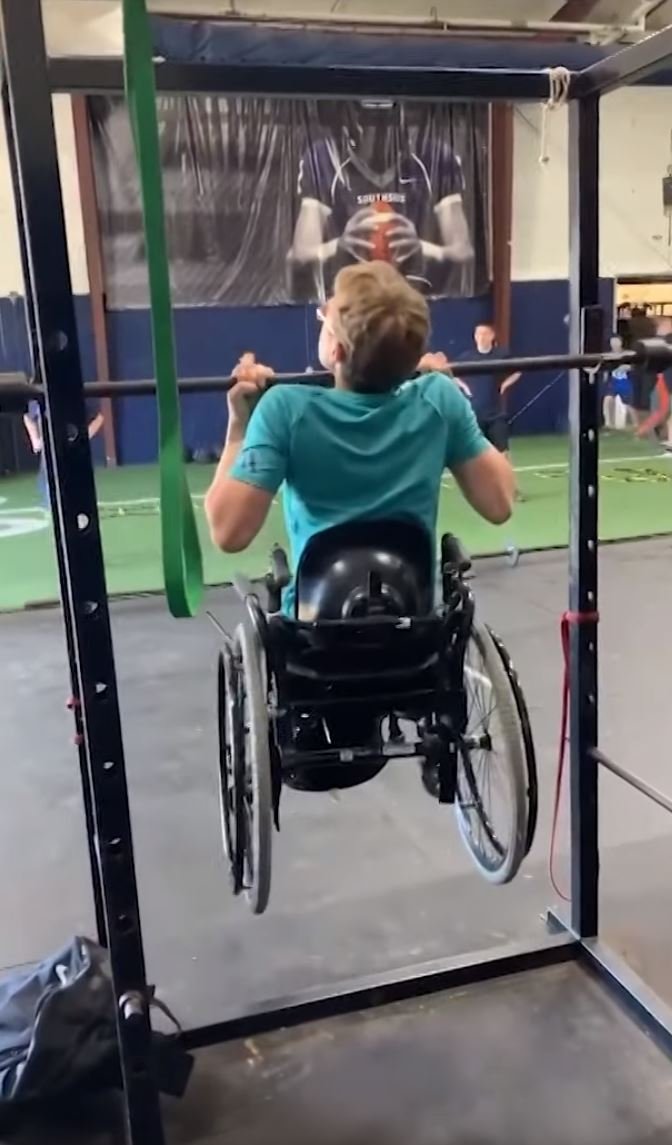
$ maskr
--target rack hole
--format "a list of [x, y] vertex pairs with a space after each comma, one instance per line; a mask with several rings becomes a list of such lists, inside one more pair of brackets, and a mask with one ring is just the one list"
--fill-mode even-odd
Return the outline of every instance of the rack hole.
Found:
[[120, 932], [125, 934], [130, 932], [133, 928], [133, 918], [127, 914], [123, 913], [117, 916], [117, 925]]
[[113, 771], [116, 765], [114, 760], [106, 760], [103, 764], [103, 770], [109, 773], [109, 772]]
[[122, 851], [122, 841], [120, 837], [116, 837], [108, 841], [107, 848], [111, 856], [116, 857], [120, 856]]
[[594, 603], [595, 599], [595, 595], [592, 591], [588, 591], [587, 595], [587, 599], [589, 603]]
[[68, 338], [64, 331], [57, 330], [48, 338], [48, 346], [51, 351], [56, 352], [61, 352], [67, 348], [68, 344]]
[[97, 696], [101, 696], [105, 694], [107, 690], [108, 686], [105, 682], [96, 682], [95, 687], [95, 692]]
[[587, 440], [591, 443], [595, 441], [596, 435], [594, 430], [590, 428], [587, 432]]
[[97, 611], [99, 607], [98, 602], [89, 600], [83, 602], [83, 611], [85, 615], [89, 616], [93, 616]]
[[79, 432], [78, 427], [71, 423], [66, 424], [66, 437], [69, 444], [76, 442], [79, 436]]
[[84, 531], [88, 527], [90, 523], [90, 519], [87, 514], [82, 512], [77, 515], [77, 523], [79, 531]]
[[591, 552], [591, 553], [595, 551], [595, 542], [592, 538], [587, 541], [587, 547], [589, 552]]
[[596, 490], [594, 485], [588, 485], [587, 490], [587, 494], [589, 499], [593, 499], [595, 496]]

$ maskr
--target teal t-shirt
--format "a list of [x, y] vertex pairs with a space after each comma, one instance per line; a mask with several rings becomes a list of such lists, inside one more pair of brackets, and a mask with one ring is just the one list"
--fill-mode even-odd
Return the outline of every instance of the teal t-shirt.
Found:
[[[381, 396], [306, 385], [275, 385], [261, 398], [250, 419], [244, 440], [230, 476], [274, 494], [284, 483], [283, 502], [292, 566], [296, 570], [303, 548], [314, 534], [350, 520], [410, 517], [424, 524], [431, 536], [435, 536], [442, 472], [472, 459], [489, 447], [480, 430], [470, 404], [454, 382], [440, 374], [430, 374]], [[289, 589], [282, 610], [293, 616], [295, 599]]]

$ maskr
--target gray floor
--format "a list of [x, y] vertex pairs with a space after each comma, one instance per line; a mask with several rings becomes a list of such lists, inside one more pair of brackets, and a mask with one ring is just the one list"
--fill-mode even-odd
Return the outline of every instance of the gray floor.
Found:
[[[249, 1003], [359, 973], [542, 934], [541, 912], [554, 900], [547, 878], [548, 838], [560, 703], [559, 615], [566, 606], [566, 557], [561, 553], [526, 558], [515, 571], [496, 561], [481, 563], [475, 584], [480, 614], [501, 633], [515, 658], [529, 702], [538, 751], [542, 789], [540, 827], [535, 850], [512, 887], [491, 889], [473, 873], [448, 810], [434, 805], [421, 791], [413, 764], [392, 764], [376, 782], [337, 798], [287, 792], [283, 802], [283, 831], [275, 844], [272, 906], [262, 919], [249, 918], [243, 903], [231, 901], [220, 853], [215, 764], [214, 632], [206, 620], [174, 622], [158, 599], [115, 602], [113, 614], [144, 931], [150, 976], [186, 1026], [218, 1019]], [[71, 744], [71, 716], [64, 710], [67, 682], [60, 618], [54, 611], [0, 617], [0, 719], [4, 746], [0, 776], [0, 964], [7, 965], [41, 956], [74, 933], [93, 931], [76, 753]], [[665, 540], [602, 550], [602, 732], [604, 749], [663, 789], [672, 788], [668, 758], [670, 675], [667, 629], [672, 542]], [[665, 815], [607, 777], [602, 782], [604, 924], [610, 938], [654, 985], [671, 995], [668, 971], [672, 926], [667, 877], [672, 856], [671, 824]], [[232, 598], [224, 591], [210, 601], [225, 620], [231, 620]]]
[[[491, 984], [301, 1027], [199, 1053], [191, 1088], [183, 1101], [163, 1103], [167, 1138], [171, 1145], [412, 1145], [603, 1145], [667, 1145], [672, 1136], [672, 1075], [669, 1062], [591, 977], [572, 965], [531, 973]], [[104, 1105], [72, 1106], [45, 1122], [27, 1123], [5, 1139], [16, 1145], [123, 1145], [116, 1106], [107, 1100]]]

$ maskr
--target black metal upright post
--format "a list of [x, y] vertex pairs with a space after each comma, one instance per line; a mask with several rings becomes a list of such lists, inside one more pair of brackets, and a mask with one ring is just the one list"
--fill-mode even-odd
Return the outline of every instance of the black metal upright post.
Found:
[[157, 1086], [152, 1063], [151, 1031], [115, 668], [92, 462], [90, 449], [67, 246], [40, 0], [2, 0], [4, 51], [22, 213], [40, 371], [45, 384], [48, 434], [45, 443], [51, 463], [50, 494], [53, 512], [58, 519], [74, 663], [93, 798], [93, 808], [117, 1014], [120, 1055], [126, 1103], [126, 1129], [130, 1145], [164, 1145]]
[[[598, 927], [598, 766], [590, 752], [597, 745], [598, 723], [597, 662], [598, 556], [598, 476], [599, 378], [596, 372], [572, 370], [570, 374], [570, 577], [569, 607], [570, 639], [569, 664], [571, 708], [570, 713], [571, 867], [571, 921], [573, 931], [582, 938], [595, 937]], [[599, 299], [599, 97], [595, 96], [569, 104], [570, 256], [570, 353], [603, 350], [603, 334]]]
[[[72, 636], [73, 624], [71, 618], [59, 514], [52, 513], [52, 523], [70, 674], [71, 699], [75, 728], [75, 740], [78, 753], [84, 808], [97, 935], [100, 944], [107, 946], [107, 931], [97, 848], [90, 774], [82, 725], [75, 652]], [[29, 268], [17, 165], [7, 83], [2, 83], [2, 105], [18, 229], [19, 244], [25, 290], [25, 312], [33, 371], [39, 357], [37, 337], [37, 325], [32, 295], [29, 286]], [[49, 489], [54, 485], [53, 464], [50, 451], [45, 449], [43, 454]]]

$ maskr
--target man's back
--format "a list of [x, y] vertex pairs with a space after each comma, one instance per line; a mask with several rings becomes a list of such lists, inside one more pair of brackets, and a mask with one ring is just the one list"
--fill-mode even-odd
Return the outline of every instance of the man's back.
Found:
[[293, 566], [297, 565], [305, 545], [313, 535], [346, 520], [409, 517], [421, 521], [434, 536], [442, 471], [476, 457], [486, 447], [468, 403], [452, 381], [437, 373], [382, 395], [300, 385], [276, 385], [262, 398], [253, 415], [232, 476], [274, 492], [284, 479], [284, 508]]

